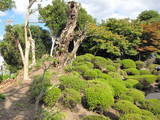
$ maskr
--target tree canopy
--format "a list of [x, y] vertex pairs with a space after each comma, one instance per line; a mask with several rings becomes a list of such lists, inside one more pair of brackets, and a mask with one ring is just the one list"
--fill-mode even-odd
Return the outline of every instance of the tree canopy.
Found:
[[15, 6], [14, 1], [12, 0], [0, 0], [0, 11], [4, 11], [10, 9]]

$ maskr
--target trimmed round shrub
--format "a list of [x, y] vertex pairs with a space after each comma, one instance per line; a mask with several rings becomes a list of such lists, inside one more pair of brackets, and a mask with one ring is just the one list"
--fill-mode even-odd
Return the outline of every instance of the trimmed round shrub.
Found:
[[112, 60], [103, 58], [104, 57], [96, 56], [93, 60], [93, 62], [96, 68], [100, 69], [101, 70], [106, 70], [106, 66], [110, 64], [113, 64]]
[[136, 85], [140, 82], [137, 80], [132, 79], [128, 79], [125, 81], [124, 82], [127, 88], [132, 88], [136, 87]]
[[83, 77], [88, 80], [94, 79], [100, 77], [100, 76], [102, 72], [100, 70], [96, 69], [91, 69], [87, 71], [83, 74]]
[[112, 65], [107, 65], [106, 67], [106, 71], [109, 72], [115, 72], [116, 71], [116, 67], [115, 67]]
[[123, 70], [119, 70], [119, 74], [122, 76], [124, 77], [122, 78], [126, 78], [128, 76], [126, 71]]
[[82, 61], [82, 62], [73, 63], [72, 66], [76, 66], [83, 65], [87, 66], [89, 68], [93, 68], [95, 66], [90, 62], [86, 61]]
[[135, 103], [137, 102], [145, 99], [145, 96], [143, 92], [139, 90], [135, 89], [128, 89], [128, 91], [124, 92], [120, 97], [120, 99], [124, 100], [128, 100], [129, 101]]
[[85, 116], [82, 120], [111, 120], [107, 117], [105, 117], [101, 115], [87, 115], [89, 116]]
[[126, 71], [128, 75], [139, 75], [140, 74], [139, 70], [138, 70], [135, 68], [128, 68], [130, 69], [125, 69], [125, 71]]
[[77, 72], [78, 72], [82, 75], [90, 69], [91, 68], [89, 68], [85, 65], [81, 65], [77, 66], [74, 66], [72, 69]]
[[149, 99], [147, 100], [143, 100], [139, 102], [140, 104], [140, 108], [147, 110], [155, 114], [159, 115], [160, 113], [160, 100], [156, 99]]
[[136, 65], [134, 61], [130, 59], [125, 59], [121, 61], [122, 63], [122, 67], [125, 69], [132, 68], [136, 68]]
[[98, 84], [94, 85], [92, 85], [92, 87], [86, 89], [85, 93], [86, 101], [87, 99], [87, 104], [90, 110], [93, 110], [97, 108], [106, 109], [111, 106], [114, 102], [114, 100], [113, 96], [112, 91], [109, 85], [105, 84], [107, 85], [103, 85], [103, 83], [100, 84], [100, 81]]
[[77, 57], [75, 61], [73, 61], [73, 65], [75, 62], [81, 62], [85, 61], [92, 62], [92, 60], [93, 60], [95, 56], [91, 54], [86, 53], [88, 54], [82, 55]]
[[71, 75], [64, 75], [59, 78], [61, 82], [62, 85], [66, 88], [72, 88], [78, 91], [82, 91], [83, 92], [86, 87], [87, 89], [87, 82], [79, 77], [80, 76], [69, 74]]
[[122, 81], [118, 80], [117, 80], [113, 79], [115, 80], [109, 81], [110, 86], [111, 85], [114, 92], [114, 96], [116, 97], [121, 95], [123, 93], [127, 91], [127, 89], [125, 85]]
[[123, 76], [122, 78], [122, 74], [121, 76], [118, 72], [109, 72], [108, 75], [109, 75], [114, 79], [118, 79], [122, 80]]
[[141, 69], [145, 67], [145, 63], [142, 61], [136, 61], [135, 64], [136, 62], [136, 67], [137, 69]]
[[142, 75], [150, 75], [152, 73], [150, 71], [146, 70], [139, 70], [141, 76]]
[[52, 88], [49, 90], [48, 90], [43, 99], [44, 103], [48, 106], [51, 107], [55, 105], [55, 104], [58, 100], [61, 94], [61, 90], [58, 88], [54, 87]]
[[117, 110], [122, 114], [136, 113], [140, 114], [141, 112], [141, 110], [135, 105], [131, 102], [129, 101], [123, 100], [119, 100], [118, 102], [113, 105], [113, 108]]
[[156, 120], [156, 116], [151, 112], [143, 109], [140, 111], [142, 111], [142, 115], [148, 116], [149, 117], [154, 119], [152, 120]]
[[63, 99], [62, 97], [64, 106], [69, 107], [71, 109], [76, 107], [76, 105], [81, 103], [81, 97], [80, 92], [77, 91], [73, 89], [68, 89], [68, 88], [64, 90], [63, 93]]
[[119, 119], [121, 120], [155, 120], [155, 119], [148, 116], [143, 115], [139, 114], [126, 114]]

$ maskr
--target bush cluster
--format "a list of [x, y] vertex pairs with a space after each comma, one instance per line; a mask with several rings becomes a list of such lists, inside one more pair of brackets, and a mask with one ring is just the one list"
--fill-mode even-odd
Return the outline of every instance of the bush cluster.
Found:
[[123, 69], [124, 68], [125, 69], [132, 68], [136, 68], [136, 65], [134, 61], [130, 59], [125, 59], [121, 61]]
[[130, 69], [125, 69], [125, 71], [126, 71], [128, 75], [139, 75], [140, 74], [139, 70], [138, 70], [135, 68], [128, 68]]
[[128, 79], [124, 81], [125, 84], [127, 88], [132, 88], [136, 87], [139, 82], [138, 80], [132, 79]]
[[142, 61], [136, 61], [135, 64], [136, 62], [136, 67], [137, 69], [141, 69], [145, 67], [145, 63]]
[[106, 117], [99, 115], [87, 115], [89, 116], [85, 116], [82, 120], [111, 120], [107, 117]]

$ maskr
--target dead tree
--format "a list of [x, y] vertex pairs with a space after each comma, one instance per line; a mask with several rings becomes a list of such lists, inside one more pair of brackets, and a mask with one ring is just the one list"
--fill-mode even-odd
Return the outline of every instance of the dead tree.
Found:
[[64, 66], [65, 62], [67, 58], [69, 45], [72, 40], [73, 40], [74, 32], [74, 31], [76, 27], [78, 16], [79, 6], [76, 2], [72, 1], [68, 3], [69, 7], [69, 16], [66, 26], [62, 32], [60, 36], [60, 40], [59, 42], [58, 49], [59, 49], [56, 55], [58, 56], [56, 57], [60, 60], [59, 61], [60, 66]]

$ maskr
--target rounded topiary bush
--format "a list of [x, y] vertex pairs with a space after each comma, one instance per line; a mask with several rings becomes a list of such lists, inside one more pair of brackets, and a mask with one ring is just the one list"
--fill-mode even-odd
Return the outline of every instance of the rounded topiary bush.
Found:
[[150, 75], [152, 73], [148, 70], [139, 70], [141, 76], [142, 75]]
[[141, 109], [142, 115], [147, 116], [153, 119], [153, 120], [157, 120], [156, 117], [152, 112], [142, 109], [142, 111]]
[[64, 90], [62, 94], [63, 94], [62, 98], [64, 106], [70, 108], [71, 109], [76, 107], [76, 105], [81, 103], [81, 97], [80, 92], [77, 91], [73, 89], [68, 89], [68, 88]]
[[83, 77], [88, 80], [94, 79], [100, 77], [102, 72], [100, 70], [96, 69], [91, 69], [87, 71], [83, 74]]
[[107, 65], [106, 67], [106, 71], [109, 72], [115, 72], [116, 71], [116, 67], [112, 65]]
[[130, 59], [125, 59], [121, 61], [122, 63], [122, 67], [125, 69], [132, 68], [136, 68], [136, 65], [134, 61]]
[[126, 114], [119, 119], [121, 120], [155, 120], [155, 119], [148, 116], [143, 115], [139, 114]]
[[126, 71], [128, 75], [139, 75], [140, 74], [139, 70], [138, 70], [135, 68], [128, 68], [130, 69], [125, 69], [125, 71]]
[[140, 108], [147, 110], [157, 115], [159, 115], [160, 113], [160, 100], [156, 99], [149, 99], [147, 100], [143, 100], [139, 102], [140, 104]]
[[136, 105], [135, 106], [132, 102], [124, 100], [119, 100], [118, 102], [113, 105], [113, 108], [117, 110], [122, 114], [136, 113], [139, 113], [137, 114], [141, 113], [141, 111]]
[[136, 85], [140, 82], [137, 80], [132, 79], [128, 79], [124, 81], [125, 84], [127, 88], [132, 88], [136, 87]]
[[114, 79], [118, 79], [122, 80], [123, 76], [121, 75], [117, 72], [109, 72], [108, 75], [109, 75]]
[[75, 66], [71, 69], [73, 70], [80, 73], [82, 75], [90, 69], [88, 66], [84, 65], [78, 65], [80, 66]]
[[94, 55], [90, 54], [84, 54], [86, 55], [77, 56], [77, 58], [73, 61], [73, 65], [81, 62], [92, 62], [93, 58], [94, 60]]
[[89, 116], [85, 116], [82, 120], [111, 120], [107, 117], [105, 117], [101, 115], [87, 115]]
[[123, 93], [120, 97], [120, 99], [125, 100], [127, 100], [131, 102], [136, 103], [136, 102], [144, 100], [145, 98], [144, 92], [141, 91], [136, 89], [128, 89], [127, 91]]
[[145, 63], [142, 61], [136, 61], [135, 64], [136, 62], [136, 67], [137, 69], [141, 69], [145, 67]]
[[87, 86], [87, 82], [86, 81], [82, 79], [77, 75], [69, 74], [71, 75], [64, 75], [59, 78], [61, 82], [62, 85], [66, 88], [72, 88], [78, 91], [82, 91], [82, 93]]
[[55, 105], [55, 104], [58, 100], [61, 94], [61, 90], [58, 88], [54, 87], [52, 88], [46, 92], [45, 96], [44, 96], [43, 100], [46, 105], [51, 107]]
[[109, 85], [105, 84], [104, 86], [104, 83], [100, 82], [98, 83], [94, 83], [93, 85], [93, 82], [91, 87], [86, 89], [85, 94], [85, 95], [87, 102], [88, 108], [91, 110], [95, 110], [93, 109], [99, 108], [103, 110], [106, 109], [114, 103], [114, 100], [112, 90]]

